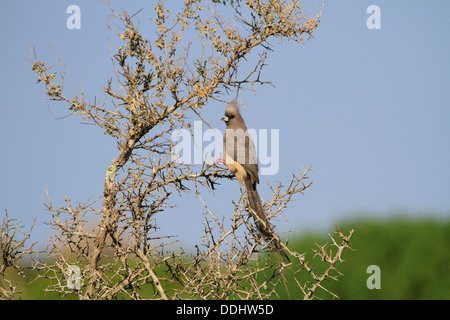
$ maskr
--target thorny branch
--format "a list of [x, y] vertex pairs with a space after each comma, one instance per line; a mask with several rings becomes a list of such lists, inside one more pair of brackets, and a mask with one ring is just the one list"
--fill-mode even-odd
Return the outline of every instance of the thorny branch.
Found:
[[[156, 33], [147, 40], [139, 29], [138, 13], [131, 15], [124, 10], [118, 12], [106, 1], [113, 23], [108, 26], [124, 43], [111, 53], [113, 75], [105, 84], [103, 99], [94, 98], [92, 104], [83, 92], [73, 97], [66, 97], [64, 87], [65, 70], [60, 57], [56, 65], [49, 67], [33, 53], [32, 68], [45, 87], [49, 100], [67, 104], [70, 113], [102, 128], [104, 133], [117, 141], [118, 154], [106, 170], [103, 193], [98, 199], [75, 205], [66, 197], [66, 206], [54, 208], [49, 196], [47, 207], [52, 216], [51, 226], [57, 231], [45, 260], [35, 259], [35, 265], [40, 277], [52, 280], [47, 291], [56, 291], [63, 295], [76, 294], [80, 299], [145, 298], [173, 299], [180, 298], [223, 299], [266, 299], [277, 294], [281, 271], [286, 268], [305, 270], [312, 276], [312, 286], [300, 285], [306, 299], [313, 298], [324, 279], [337, 277], [331, 274], [350, 238], [338, 233], [344, 244], [332, 243], [339, 249], [333, 256], [320, 249], [315, 253], [330, 264], [330, 269], [320, 276], [310, 267], [303, 254], [295, 252], [283, 245], [296, 260], [289, 265], [277, 265], [268, 253], [270, 248], [256, 233], [249, 218], [244, 195], [234, 206], [234, 214], [230, 222], [217, 217], [217, 213], [210, 211], [200, 195], [203, 190], [215, 190], [222, 179], [233, 178], [226, 170], [214, 165], [199, 166], [178, 163], [171, 156], [173, 130], [181, 128], [192, 130], [191, 119], [197, 118], [209, 125], [202, 117], [202, 111], [211, 100], [222, 101], [224, 93], [255, 89], [255, 85], [272, 84], [262, 79], [262, 73], [275, 39], [285, 39], [300, 43], [309, 38], [318, 25], [322, 10], [314, 17], [307, 17], [299, 0], [285, 1], [281, 0], [215, 1], [211, 4], [201, 1], [187, 0], [178, 12], [172, 12], [160, 2], [156, 4], [152, 20]], [[171, 236], [156, 236], [155, 216], [174, 206], [173, 194], [186, 194], [193, 191], [205, 206], [203, 243], [196, 247], [197, 252], [190, 257], [183, 251], [178, 253], [165, 251], [171, 240]], [[273, 198], [263, 205], [270, 219], [280, 215], [298, 193], [303, 193], [310, 185], [306, 169], [293, 177], [285, 188], [281, 183], [273, 190]], [[73, 264], [80, 266], [83, 283], [80, 289], [67, 288], [67, 267]], [[251, 55], [258, 58], [253, 67], [244, 72], [241, 67]], [[59, 66], [61, 71], [52, 71]]]
[[21, 277], [25, 277], [24, 268], [19, 262], [29, 255], [33, 252], [37, 252], [32, 248], [35, 246], [36, 242], [26, 247], [26, 242], [30, 239], [32, 230], [35, 225], [35, 221], [28, 232], [23, 231], [24, 226], [15, 220], [10, 218], [6, 209], [0, 225], [0, 299], [13, 299], [15, 294], [18, 292], [17, 288], [17, 284], [13, 284], [10, 280], [6, 279], [5, 275], [8, 268], [14, 269]]

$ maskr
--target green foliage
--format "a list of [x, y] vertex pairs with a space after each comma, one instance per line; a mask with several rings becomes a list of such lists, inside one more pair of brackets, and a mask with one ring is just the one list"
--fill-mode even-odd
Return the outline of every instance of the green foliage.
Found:
[[[355, 233], [351, 241], [353, 252], [349, 251], [343, 253], [344, 262], [337, 269], [345, 275], [337, 281], [329, 281], [324, 286], [329, 290], [338, 295], [340, 299], [450, 299], [450, 274], [447, 269], [450, 261], [450, 220], [444, 220], [417, 218], [396, 217], [388, 220], [357, 219], [340, 224], [340, 229], [344, 233], [353, 228]], [[380, 267], [381, 275], [381, 289], [368, 289], [366, 282], [371, 273], [366, 273], [369, 265], [376, 265]], [[313, 248], [312, 239], [320, 243], [321, 235], [301, 237], [291, 244], [297, 250], [310, 253], [312, 251], [306, 248]], [[333, 297], [324, 291], [317, 295], [327, 300]], [[314, 258], [313, 263], [321, 263]]]
[[[326, 289], [336, 294], [341, 299], [450, 299], [450, 274], [447, 269], [450, 261], [450, 220], [396, 217], [386, 220], [377, 220], [360, 218], [341, 223], [340, 230], [345, 233], [354, 228], [355, 233], [351, 240], [352, 247], [355, 251], [348, 250], [341, 255], [345, 262], [337, 265], [337, 269], [345, 275], [337, 281], [329, 280], [323, 285]], [[324, 232], [307, 233], [290, 241], [289, 246], [298, 251], [306, 253], [306, 258], [319, 273], [327, 265], [317, 257], [313, 258], [314, 254], [311, 250], [317, 247], [313, 243], [323, 244], [330, 241]], [[16, 299], [76, 299], [76, 296], [71, 294], [61, 297], [54, 293], [44, 293], [49, 281], [44, 278], [40, 278], [28, 284], [21, 277], [13, 276], [14, 270], [10, 270], [5, 277], [12, 279], [16, 278], [20, 282], [21, 294]], [[283, 285], [279, 285], [277, 294], [280, 299], [297, 299], [303, 296], [300, 291], [295, 279], [301, 283], [311, 278], [307, 276], [305, 270], [300, 271], [293, 268], [284, 270], [285, 276], [289, 283], [289, 297]], [[371, 265], [376, 265], [380, 267], [381, 275], [381, 289], [368, 289], [366, 283], [369, 275], [366, 268]], [[333, 299], [332, 295], [324, 289], [317, 291], [317, 296], [324, 299]], [[147, 286], [140, 290], [150, 290], [149, 297], [151, 297], [154, 289]], [[32, 271], [27, 272], [29, 280], [35, 278]], [[266, 276], [273, 272], [268, 270]], [[181, 285], [173, 283], [172, 287]]]

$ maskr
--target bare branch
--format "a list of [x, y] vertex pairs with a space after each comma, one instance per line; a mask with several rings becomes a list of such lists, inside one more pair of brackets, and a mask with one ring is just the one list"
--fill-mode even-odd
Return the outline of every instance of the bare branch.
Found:
[[[67, 196], [63, 207], [54, 208], [49, 196], [47, 205], [55, 235], [45, 259], [35, 259], [35, 267], [40, 277], [50, 280], [48, 291], [56, 291], [63, 295], [75, 294], [81, 299], [112, 299], [118, 297], [172, 299], [184, 298], [207, 299], [267, 299], [274, 296], [282, 283], [288, 288], [284, 272], [289, 268], [309, 273], [311, 280], [307, 285], [297, 282], [306, 299], [314, 298], [317, 288], [325, 289], [323, 282], [326, 278], [336, 279], [340, 274], [336, 268], [343, 250], [348, 248], [352, 233], [346, 237], [337, 229], [339, 240], [332, 240], [337, 252], [328, 254], [325, 246], [319, 246], [315, 253], [330, 265], [324, 274], [319, 274], [311, 268], [304, 255], [293, 251], [275, 234], [264, 240], [254, 230], [251, 214], [244, 195], [234, 205], [234, 215], [226, 220], [221, 213], [211, 210], [201, 194], [219, 188], [221, 179], [233, 179], [232, 175], [216, 165], [198, 165], [179, 163], [171, 156], [174, 143], [171, 134], [176, 129], [185, 128], [192, 131], [191, 119], [197, 119], [210, 126], [202, 113], [211, 100], [223, 101], [225, 94], [242, 90], [256, 91], [256, 85], [273, 84], [263, 79], [263, 71], [275, 42], [284, 39], [300, 43], [310, 38], [320, 19], [321, 8], [316, 17], [304, 12], [300, 1], [264, 0], [234, 1], [213, 3], [194, 0], [185, 2], [178, 12], [168, 10], [161, 0], [154, 8], [154, 15], [151, 19], [156, 32], [146, 39], [139, 27], [139, 11], [132, 14], [112, 8], [109, 1], [104, 1], [111, 11], [111, 22], [107, 27], [122, 40], [122, 45], [111, 49], [113, 76], [106, 80], [103, 99], [88, 99], [82, 89], [73, 97], [65, 96], [64, 83], [66, 74], [60, 55], [55, 65], [49, 67], [32, 52], [32, 68], [45, 88], [48, 99], [67, 105], [70, 115], [82, 117], [87, 123], [101, 127], [104, 133], [117, 141], [118, 152], [114, 160], [106, 166], [103, 192], [96, 199], [74, 205]], [[176, 205], [173, 194], [196, 196], [204, 206], [204, 235], [194, 254], [167, 252], [172, 236], [158, 234], [154, 219]], [[285, 186], [281, 183], [271, 189], [274, 195], [263, 205], [269, 219], [277, 219], [291, 203], [296, 195], [304, 193], [312, 183], [308, 181], [309, 168], [292, 176]], [[290, 264], [280, 263], [272, 249], [275, 242], [296, 259]], [[80, 268], [76, 286], [66, 285], [74, 277], [66, 272], [73, 264]]]

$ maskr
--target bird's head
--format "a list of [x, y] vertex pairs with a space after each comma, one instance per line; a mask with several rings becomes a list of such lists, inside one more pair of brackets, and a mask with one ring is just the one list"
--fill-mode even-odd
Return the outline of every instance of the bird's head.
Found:
[[220, 119], [228, 126], [232, 125], [238, 121], [242, 120], [243, 121], [241, 116], [240, 113], [238, 105], [235, 99], [228, 104], [228, 105], [225, 110], [225, 115]]

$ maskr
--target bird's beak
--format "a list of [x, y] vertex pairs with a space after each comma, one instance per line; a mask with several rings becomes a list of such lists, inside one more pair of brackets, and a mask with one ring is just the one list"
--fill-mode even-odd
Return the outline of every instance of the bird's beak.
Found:
[[229, 120], [230, 119], [226, 116], [223, 116], [221, 119], [221, 121], [228, 122]]

